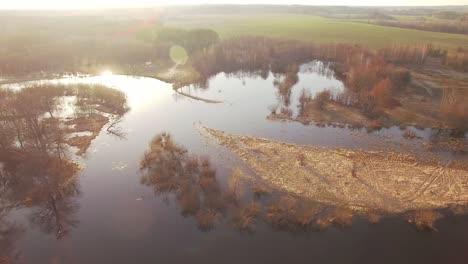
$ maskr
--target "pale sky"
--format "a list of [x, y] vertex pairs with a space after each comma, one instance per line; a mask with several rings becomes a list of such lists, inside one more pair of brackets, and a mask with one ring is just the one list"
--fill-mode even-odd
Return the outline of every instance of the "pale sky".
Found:
[[158, 0], [0, 0], [0, 9], [62, 9], [85, 8], [128, 7], [137, 7], [169, 5], [194, 4], [283, 4], [295, 4], [318, 5], [334, 5], [357, 6], [415, 6], [438, 5], [468, 5], [468, 0], [379, 0], [329, 0], [325, 1], [321, 0], [168, 0], [164, 1]]

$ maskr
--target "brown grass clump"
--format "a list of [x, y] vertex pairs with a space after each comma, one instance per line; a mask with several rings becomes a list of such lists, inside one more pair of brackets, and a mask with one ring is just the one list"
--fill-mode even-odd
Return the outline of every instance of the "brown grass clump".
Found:
[[369, 128], [373, 130], [378, 130], [382, 128], [383, 126], [381, 121], [377, 120], [371, 120], [369, 123]]
[[410, 223], [414, 224], [418, 229], [425, 230], [438, 231], [435, 227], [435, 223], [440, 219], [441, 215], [437, 212], [433, 210], [418, 210], [420, 211], [415, 211], [410, 213], [408, 216], [407, 221]]
[[428, 45], [418, 46], [420, 47], [414, 46], [409, 46], [395, 45], [395, 46], [383, 48], [379, 50], [380, 55], [381, 55], [387, 60], [391, 62], [398, 63], [406, 63], [423, 64], [428, 57], [429, 57], [433, 50], [432, 46]]
[[335, 225], [339, 227], [346, 227], [352, 225], [354, 214], [353, 210], [346, 208], [333, 208], [332, 210], [323, 214], [317, 214], [317, 216], [314, 220], [314, 223], [317, 228], [321, 230], [325, 229], [331, 226], [331, 225]]
[[316, 227], [320, 230], [324, 230], [328, 228], [332, 225], [332, 221], [330, 221], [330, 219], [326, 217], [322, 218], [317, 218], [314, 223]]
[[309, 231], [311, 228], [316, 227], [320, 229], [328, 227], [333, 222], [333, 218], [328, 215], [324, 214], [325, 209], [322, 205], [305, 200], [305, 201], [287, 196], [281, 198], [277, 201], [271, 204], [267, 209], [265, 217], [266, 222], [278, 229], [292, 231]]
[[256, 183], [253, 187], [253, 192], [256, 197], [260, 197], [269, 194], [269, 190], [264, 186], [258, 183]]
[[298, 157], [298, 161], [300, 165], [301, 166], [306, 166], [307, 164], [306, 160], [306, 156], [302, 153], [301, 154], [300, 153]]
[[217, 222], [219, 221], [220, 217], [219, 213], [216, 210], [205, 208], [202, 209], [197, 212], [196, 216], [197, 226], [200, 230], [204, 231], [208, 231], [212, 229]]
[[279, 201], [273, 204], [267, 208], [266, 220], [276, 227], [284, 228], [285, 227], [291, 226], [291, 222], [294, 222], [295, 217], [293, 216], [296, 212], [297, 201], [291, 197], [282, 197]]
[[353, 218], [354, 217], [353, 210], [346, 208], [335, 208], [333, 211], [333, 212], [330, 219], [333, 223], [338, 225], [341, 226], [349, 226], [352, 224]]
[[75, 119], [70, 120], [64, 123], [69, 126], [73, 126], [73, 128], [70, 128], [69, 131], [70, 133], [77, 132], [86, 132], [99, 133], [104, 126], [106, 124], [109, 122], [109, 118], [99, 114], [93, 113], [86, 116], [81, 116]]
[[315, 223], [316, 223], [317, 217], [319, 217], [321, 212], [322, 212], [322, 208], [317, 206], [312, 205], [308, 205], [306, 204], [298, 210], [297, 215], [297, 223], [300, 227], [305, 228], [307, 228]]
[[16, 258], [15, 258], [8, 256], [0, 256], [0, 264], [14, 264], [16, 262]]
[[394, 102], [396, 101], [393, 98], [394, 89], [392, 81], [388, 78], [387, 78], [380, 81], [376, 84], [375, 84], [370, 92], [370, 95], [374, 97], [378, 107], [382, 108], [393, 108], [397, 106], [398, 106], [398, 102]]
[[376, 224], [380, 222], [382, 218], [382, 216], [378, 214], [374, 213], [369, 213], [367, 216], [368, 221], [372, 224]]
[[261, 210], [260, 205], [254, 202], [250, 202], [247, 206], [239, 210], [235, 216], [233, 218], [234, 225], [242, 232], [253, 232], [254, 228], [254, 226]]
[[410, 128], [406, 128], [403, 134], [403, 136], [404, 138], [409, 140], [417, 138], [417, 136], [415, 132], [411, 129]]
[[168, 193], [175, 194], [177, 198], [177, 203], [181, 210], [182, 215], [196, 218], [200, 229], [204, 231], [209, 230], [222, 214], [226, 207], [226, 201], [218, 182], [216, 178], [216, 172], [207, 158], [193, 155], [190, 155], [186, 149], [175, 142], [170, 134], [166, 133], [161, 133], [153, 139], [148, 150], [140, 163], [141, 169], [143, 173], [141, 180], [143, 184], [153, 187], [155, 193], [159, 194]]
[[180, 192], [177, 197], [179, 205], [181, 209], [182, 215], [186, 216], [189, 215], [195, 215], [200, 210], [201, 204], [199, 197], [199, 193], [196, 189], [191, 186], [186, 186], [188, 187], [181, 188]]
[[[344, 105], [338, 102], [330, 100], [324, 103], [322, 109], [318, 109], [314, 98], [303, 105], [297, 118], [292, 118], [285, 115], [270, 115], [267, 119], [276, 120], [282, 120], [284, 119], [297, 121], [306, 124], [314, 123], [320, 126], [330, 125], [330, 124], [344, 127], [346, 124], [355, 127], [360, 127], [364, 126], [370, 128], [372, 127], [371, 122], [375, 121], [366, 115], [366, 114], [356, 107]], [[378, 127], [382, 125], [376, 123]]]
[[468, 101], [468, 89], [458, 88], [459, 89], [451, 88], [444, 88], [440, 104], [440, 110], [445, 123], [451, 127], [462, 129], [468, 129], [468, 104], [465, 103]]
[[285, 107], [281, 107], [280, 112], [281, 115], [286, 117], [291, 118], [293, 114], [292, 110], [289, 108]]
[[331, 100], [332, 96], [331, 92], [329, 90], [325, 90], [320, 92], [315, 96], [314, 100], [315, 106], [318, 109], [322, 110], [327, 102]]
[[466, 51], [460, 50], [456, 52], [449, 52], [446, 57], [445, 60], [445, 64], [463, 72], [468, 72], [468, 52]]
[[82, 116], [65, 122], [65, 124], [73, 127], [67, 129], [69, 133], [84, 132], [91, 132], [93, 135], [80, 136], [76, 136], [66, 140], [66, 143], [71, 146], [79, 148], [76, 154], [81, 156], [81, 155], [85, 154], [91, 143], [98, 135], [104, 126], [109, 122], [109, 118], [103, 115], [93, 113], [86, 116]]
[[[468, 142], [462, 139], [456, 138], [448, 138], [450, 139], [445, 139], [440, 141], [430, 142], [424, 142], [422, 145], [424, 148], [430, 151], [448, 151], [458, 153], [466, 153], [468, 150]], [[467, 166], [462, 166], [466, 169]]]
[[87, 150], [91, 144], [91, 142], [95, 139], [97, 135], [94, 134], [90, 136], [76, 136], [71, 138], [66, 141], [67, 144], [71, 146], [76, 147], [79, 149], [75, 154], [80, 156], [87, 152]]
[[451, 206], [450, 208], [452, 212], [456, 215], [463, 215], [467, 213], [468, 211], [468, 206], [464, 205], [466, 206], [458, 205], [454, 205], [456, 206]]
[[243, 171], [239, 168], [235, 168], [237, 169], [234, 169], [230, 177], [229, 177], [227, 194], [230, 199], [235, 202], [237, 202], [240, 200], [244, 193], [242, 181], [244, 175]]

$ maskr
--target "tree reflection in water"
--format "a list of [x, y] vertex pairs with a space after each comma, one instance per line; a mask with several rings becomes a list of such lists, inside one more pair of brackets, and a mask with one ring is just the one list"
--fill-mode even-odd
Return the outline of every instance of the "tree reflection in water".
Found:
[[[76, 216], [79, 207], [76, 199], [80, 194], [78, 180], [79, 166], [71, 160], [70, 145], [70, 138], [74, 132], [91, 132], [95, 138], [109, 120], [108, 115], [118, 120], [127, 112], [126, 97], [122, 92], [101, 86], [85, 85], [41, 85], [17, 90], [0, 89], [0, 263], [12, 263], [17, 255], [13, 245], [22, 228], [7, 221], [11, 209], [27, 209], [29, 221], [45, 233], [54, 235], [58, 240], [68, 234], [78, 223]], [[78, 148], [85, 152], [91, 141]], [[75, 103], [71, 105], [62, 103], [67, 99]], [[67, 111], [66, 107], [71, 107], [71, 114], [64, 115]]]
[[353, 218], [353, 211], [345, 208], [330, 207], [310, 200], [305, 200], [272, 190], [261, 183], [248, 182], [245, 173], [239, 168], [235, 169], [229, 178], [227, 186], [222, 186], [217, 179], [216, 171], [212, 167], [208, 159], [191, 154], [182, 146], [176, 143], [171, 135], [167, 133], [163, 133], [156, 136], [151, 142], [147, 151], [141, 161], [140, 166], [142, 174], [141, 183], [153, 188], [156, 194], [174, 194], [182, 215], [186, 217], [192, 217], [196, 219], [198, 228], [202, 231], [210, 231], [217, 223], [226, 222], [230, 226], [242, 232], [250, 233], [255, 231], [255, 226], [260, 223], [264, 223], [277, 230], [302, 233], [326, 228], [332, 226], [345, 227], [351, 225]]
[[5, 211], [0, 214], [0, 263], [4, 264], [8, 264], [15, 263], [19, 253], [15, 248], [15, 242], [21, 235], [23, 231], [21, 227], [10, 222], [5, 219]]
[[185, 216], [192, 216], [196, 217], [199, 228], [203, 230], [207, 230], [211, 229], [223, 212], [226, 205], [218, 182], [216, 178], [216, 171], [212, 168], [208, 159], [188, 154], [187, 150], [173, 141], [172, 136], [167, 133], [162, 133], [154, 138], [150, 145], [150, 150], [146, 152], [141, 162], [141, 169], [143, 173], [141, 180], [142, 184], [153, 187], [155, 192], [159, 194], [166, 193], [172, 193], [176, 194], [177, 202], [181, 209], [181, 213]]

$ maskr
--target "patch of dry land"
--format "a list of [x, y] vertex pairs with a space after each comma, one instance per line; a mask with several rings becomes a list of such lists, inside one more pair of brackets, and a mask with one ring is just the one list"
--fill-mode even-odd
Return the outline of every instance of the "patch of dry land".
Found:
[[460, 89], [464, 89], [468, 88], [468, 75], [464, 72], [455, 70], [448, 66], [444, 65], [441, 58], [427, 58], [424, 64], [418, 65], [407, 65], [403, 67], [410, 70], [413, 82], [418, 85], [425, 86], [429, 93], [431, 89], [442, 89], [445, 87], [455, 88]]
[[[329, 125], [334, 124], [342, 126], [346, 125], [372, 128], [376, 126], [375, 121], [368, 118], [357, 109], [352, 107], [348, 107], [332, 101], [324, 103], [323, 107], [319, 109], [312, 104], [307, 105], [302, 115], [295, 118], [283, 113], [277, 113], [269, 115], [266, 119], [273, 120], [287, 120], [296, 121], [306, 125], [313, 123], [321, 125]], [[382, 125], [376, 124], [380, 127]]]
[[98, 136], [103, 127], [109, 122], [109, 117], [99, 114], [94, 113], [84, 117], [79, 117], [65, 122], [65, 124], [69, 126], [73, 126], [73, 128], [69, 128], [68, 131], [70, 133], [89, 132], [92, 134], [90, 135], [75, 136], [70, 138], [65, 142], [69, 145], [78, 148], [76, 154], [80, 156], [84, 155], [94, 139]]
[[283, 143], [255, 137], [232, 135], [214, 129], [202, 128], [203, 134], [209, 137], [213, 137], [218, 143], [226, 147], [236, 154], [262, 178], [274, 187], [292, 194], [315, 201], [335, 206], [345, 206], [358, 211], [380, 211], [384, 213], [402, 213], [415, 210], [435, 209], [458, 205], [466, 205], [468, 201], [468, 171], [462, 166], [454, 162], [441, 165], [435, 160], [419, 157], [414, 154], [405, 154], [390, 152], [375, 152], [358, 150], [321, 148]]
[[317, 107], [316, 98], [312, 99], [304, 105], [303, 113], [296, 117], [283, 113], [274, 113], [266, 117], [271, 120], [287, 120], [299, 122], [303, 124], [332, 125], [359, 127], [364, 127], [372, 129], [378, 129], [382, 127], [398, 126], [403, 127], [413, 126], [421, 128], [450, 129], [468, 129], [468, 107], [466, 103], [468, 99], [468, 74], [454, 70], [442, 63], [440, 59], [429, 58], [424, 64], [402, 66], [401, 70], [411, 72], [411, 81], [402, 91], [394, 91], [392, 97], [399, 105], [380, 107], [376, 113], [366, 113], [357, 106], [344, 105], [332, 100], [323, 101], [321, 107]]

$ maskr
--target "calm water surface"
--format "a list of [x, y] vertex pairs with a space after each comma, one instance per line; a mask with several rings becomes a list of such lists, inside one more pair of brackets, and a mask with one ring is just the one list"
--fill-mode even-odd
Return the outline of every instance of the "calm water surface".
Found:
[[[356, 217], [351, 226], [343, 228], [331, 227], [324, 230], [304, 233], [298, 232], [279, 231], [265, 224], [257, 224], [254, 233], [241, 233], [233, 227], [229, 220], [223, 221], [207, 232], [199, 229], [193, 217], [184, 217], [172, 194], [156, 195], [151, 187], [141, 183], [140, 162], [152, 139], [162, 132], [170, 133], [175, 142], [186, 148], [191, 154], [207, 157], [216, 171], [216, 176], [223, 186], [233, 169], [243, 164], [227, 150], [201, 135], [197, 127], [201, 125], [236, 134], [249, 135], [293, 143], [317, 146], [390, 150], [424, 151], [420, 144], [431, 137], [431, 130], [416, 130], [423, 139], [414, 141], [404, 140], [400, 128], [390, 128], [371, 133], [363, 129], [306, 126], [298, 123], [271, 121], [266, 119], [270, 112], [268, 106], [280, 103], [277, 90], [273, 85], [275, 78], [282, 78], [271, 74], [266, 79], [246, 74], [231, 76], [219, 74], [210, 80], [206, 89], [193, 86], [183, 88], [183, 91], [200, 97], [224, 101], [219, 104], [212, 104], [183, 97], [172, 90], [172, 85], [155, 79], [121, 76], [103, 76], [79, 78], [67, 78], [48, 82], [73, 83], [100, 83], [127, 93], [130, 109], [120, 125], [127, 138], [122, 139], [102, 131], [92, 144], [84, 157], [73, 157], [84, 168], [79, 175], [79, 195], [73, 198], [76, 208], [62, 217], [69, 233], [58, 239], [54, 232], [46, 232], [31, 221], [31, 208], [16, 209], [9, 212], [7, 218], [22, 228], [19, 234], [10, 244], [17, 250], [20, 263], [465, 263], [468, 259], [468, 217], [448, 217], [438, 222], [438, 232], [420, 232], [400, 218], [387, 218], [375, 225]], [[299, 95], [303, 88], [312, 94], [325, 89], [340, 91], [345, 87], [330, 73], [317, 71], [317, 62], [303, 65], [299, 74], [299, 82], [293, 87], [290, 107], [296, 115]], [[29, 83], [10, 86], [19, 88]], [[439, 153], [444, 157], [452, 153]]]

